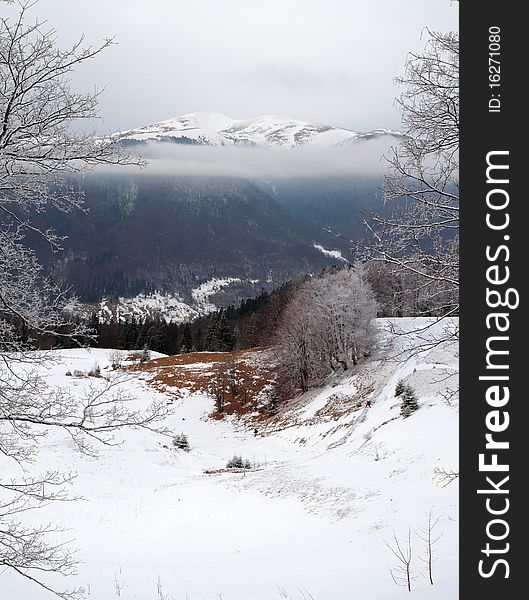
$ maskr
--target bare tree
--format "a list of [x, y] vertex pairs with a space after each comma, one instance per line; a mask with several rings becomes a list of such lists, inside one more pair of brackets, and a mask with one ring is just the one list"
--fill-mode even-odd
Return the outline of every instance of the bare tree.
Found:
[[[72, 91], [67, 78], [79, 65], [96, 57], [112, 43], [108, 39], [97, 47], [85, 46], [83, 38], [66, 51], [56, 47], [56, 33], [37, 20], [28, 24], [30, 10], [38, 3], [34, 0], [17, 0], [11, 18], [0, 18], [0, 326], [0, 349], [19, 350], [20, 339], [12, 323], [36, 334], [56, 333], [59, 325], [72, 335], [73, 324], [68, 328], [64, 318], [65, 294], [43, 275], [34, 254], [24, 242], [28, 232], [42, 236], [54, 251], [60, 250], [62, 237], [52, 230], [40, 230], [31, 223], [31, 214], [51, 206], [63, 212], [82, 207], [82, 195], [70, 186], [65, 176], [101, 164], [126, 164], [139, 162], [122, 151], [116, 139], [97, 137], [91, 132], [76, 132], [75, 123], [92, 119], [97, 116], [98, 93], [82, 94]], [[83, 335], [85, 331], [77, 329], [76, 334]]]
[[225, 407], [226, 391], [228, 383], [225, 366], [221, 363], [216, 369], [212, 381], [210, 382], [209, 389], [214, 396], [215, 400], [215, 405], [217, 413], [222, 414], [224, 413]]
[[96, 118], [99, 93], [83, 94], [72, 91], [67, 78], [80, 64], [96, 57], [112, 44], [112, 40], [108, 39], [98, 46], [85, 46], [83, 37], [67, 51], [56, 47], [56, 32], [38, 21], [27, 24], [29, 10], [38, 2], [34, 0], [17, 0], [18, 13], [13, 20], [1, 18], [0, 25], [0, 149], [2, 156], [0, 167], [1, 211], [21, 227], [32, 227], [28, 221], [9, 208], [19, 206], [42, 208], [49, 204], [63, 210], [80, 205], [82, 199], [63, 183], [63, 176], [68, 173], [84, 171], [87, 167], [102, 164], [127, 164], [134, 161], [122, 151], [114, 138], [97, 137], [90, 131], [76, 133], [72, 128], [73, 123]]
[[80, 131], [76, 123], [93, 119], [97, 116], [98, 93], [80, 94], [70, 88], [68, 77], [79, 65], [96, 57], [113, 43], [108, 39], [97, 47], [85, 46], [83, 37], [67, 51], [56, 47], [56, 32], [37, 20], [28, 24], [30, 10], [38, 3], [34, 0], [19, 0], [13, 3], [18, 10], [11, 19], [4, 17], [0, 19], [0, 239], [1, 243], [0, 262], [0, 307], [2, 320], [1, 341], [4, 348], [12, 336], [8, 323], [18, 320], [35, 333], [55, 332], [59, 323], [65, 325], [63, 311], [65, 294], [44, 277], [33, 252], [25, 246], [24, 239], [28, 232], [43, 236], [54, 252], [60, 249], [62, 237], [54, 231], [37, 229], [31, 222], [31, 214], [51, 206], [63, 212], [82, 207], [82, 195], [69, 184], [66, 176], [100, 164], [137, 164], [142, 162], [126, 154], [114, 138], [96, 137], [92, 131]]
[[303, 392], [307, 391], [311, 383], [315, 378], [315, 357], [312, 351], [313, 337], [313, 329], [311, 321], [311, 314], [307, 312], [309, 308], [305, 301], [307, 294], [307, 288], [303, 287], [283, 312], [282, 321], [276, 333], [277, 339], [275, 346], [280, 367], [280, 382], [287, 392], [291, 387], [298, 388]]
[[[174, 600], [172, 596], [167, 595], [164, 591], [163, 584], [160, 575], [158, 575], [157, 582], [157, 592], [158, 600]], [[186, 597], [187, 599], [187, 594]]]
[[390, 544], [386, 542], [386, 545], [399, 562], [398, 566], [390, 570], [390, 573], [394, 582], [398, 585], [406, 587], [410, 593], [412, 591], [411, 584], [414, 578], [411, 572], [412, 553], [411, 534], [411, 530], [409, 527], [405, 548], [399, 541], [394, 530], [393, 533], [393, 542]]
[[[121, 581], [116, 573], [114, 573], [114, 587], [115, 593], [117, 597], [121, 597], [121, 593], [123, 589], [125, 584]], [[120, 575], [121, 573], [121, 568], [120, 570]]]
[[436, 544], [442, 536], [442, 533], [437, 535], [434, 531], [439, 523], [439, 517], [435, 518], [433, 516], [432, 510], [429, 510], [427, 524], [417, 535], [425, 544], [424, 556], [419, 558], [426, 563], [428, 578], [431, 585], [434, 585], [433, 574], [433, 564], [435, 561], [435, 557], [434, 553]]
[[[157, 424], [168, 414], [166, 403], [161, 400], [142, 410], [131, 407], [133, 399], [123, 386], [124, 377], [119, 375], [108, 381], [102, 378], [90, 383], [83, 393], [72, 395], [68, 390], [50, 387], [35, 368], [30, 371], [32, 357], [27, 353], [27, 362], [22, 369], [6, 365], [0, 369], [0, 451], [2, 462], [13, 461], [24, 467], [36, 456], [41, 439], [53, 430], [62, 431], [74, 442], [79, 451], [88, 454], [96, 453], [96, 444], [115, 445], [112, 433], [121, 428], [146, 428], [168, 436], [169, 430]], [[28, 510], [46, 505], [52, 501], [69, 500], [63, 486], [72, 481], [74, 474], [53, 471], [39, 475], [23, 476], [17, 479], [0, 479], [0, 565], [7, 567], [53, 591], [61, 598], [76, 598], [80, 590], [56, 591], [39, 577], [47, 571], [70, 576], [75, 570], [75, 557], [66, 545], [47, 543], [48, 534], [57, 530], [53, 527], [29, 528], [20, 520]], [[42, 369], [42, 362], [37, 366]]]
[[233, 356], [229, 354], [226, 364], [226, 374], [229, 388], [232, 399], [236, 398], [239, 392], [239, 379], [237, 375], [237, 365], [235, 360]]
[[332, 371], [347, 370], [370, 352], [374, 342], [374, 333], [371, 322], [376, 316], [377, 307], [372, 290], [368, 284], [362, 267], [358, 264], [354, 269], [348, 268], [314, 279], [310, 286], [311, 300], [310, 305], [315, 314], [317, 338], [312, 342], [319, 343], [320, 350], [324, 355]]
[[136, 164], [141, 162], [124, 154], [114, 138], [97, 137], [90, 131], [81, 132], [75, 123], [95, 118], [99, 93], [79, 94], [69, 86], [69, 75], [81, 64], [96, 57], [112, 43], [110, 39], [95, 47], [85, 45], [83, 38], [66, 51], [56, 47], [56, 32], [40, 21], [29, 21], [31, 12], [38, 0], [17, 0], [5, 11], [9, 16], [0, 17], [0, 458], [2, 475], [0, 479], [0, 566], [14, 571], [63, 598], [76, 598], [81, 590], [59, 591], [49, 585], [48, 574], [70, 575], [75, 571], [75, 558], [67, 545], [50, 543], [48, 534], [56, 529], [52, 526], [39, 528], [25, 526], [23, 519], [25, 512], [54, 500], [67, 500], [64, 485], [72, 480], [73, 474], [56, 472], [6, 479], [4, 466], [18, 463], [21, 473], [36, 455], [41, 438], [53, 430], [66, 433], [83, 453], [95, 451], [90, 442], [114, 444], [113, 432], [122, 427], [142, 427], [165, 433], [165, 428], [155, 425], [167, 412], [164, 403], [157, 402], [143, 411], [133, 408], [130, 397], [123, 390], [121, 378], [98, 379], [79, 396], [48, 386], [43, 376], [49, 355], [32, 351], [35, 336], [52, 334], [78, 338], [88, 333], [64, 318], [66, 295], [44, 275], [33, 252], [26, 245], [27, 232], [45, 237], [53, 251], [60, 250], [61, 238], [54, 230], [38, 230], [32, 223], [31, 214], [51, 206], [64, 211], [82, 207], [82, 196], [71, 189], [66, 176], [100, 164]]
[[412, 53], [408, 56], [404, 76], [396, 80], [403, 90], [397, 102], [401, 110], [404, 135], [388, 157], [390, 172], [386, 178], [385, 199], [395, 206], [391, 217], [375, 216], [368, 224], [373, 240], [370, 250], [373, 260], [382, 261], [401, 277], [400, 289], [412, 313], [443, 317], [458, 314], [459, 264], [458, 244], [459, 218], [459, 40], [457, 32], [440, 33], [427, 30], [428, 40], [424, 51], [419, 54]]

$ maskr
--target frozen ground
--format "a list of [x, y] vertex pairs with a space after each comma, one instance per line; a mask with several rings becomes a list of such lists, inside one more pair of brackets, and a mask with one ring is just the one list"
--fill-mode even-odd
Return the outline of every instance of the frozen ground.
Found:
[[[81, 499], [54, 504], [24, 517], [34, 523], [56, 522], [68, 530], [64, 537], [79, 549], [80, 572], [69, 584], [85, 586], [89, 600], [220, 600], [398, 600], [402, 598], [449, 600], [457, 599], [458, 481], [442, 488], [434, 480], [434, 468], [457, 469], [458, 411], [453, 397], [448, 404], [442, 394], [457, 384], [457, 349], [454, 344], [441, 344], [417, 355], [416, 348], [431, 332], [397, 336], [387, 330], [388, 322], [380, 322], [381, 351], [352, 374], [300, 398], [267, 425], [247, 426], [235, 419], [215, 420], [208, 418], [214, 400], [200, 393], [173, 402], [174, 414], [167, 420], [174, 433], [186, 432], [191, 445], [191, 452], [176, 451], [168, 440], [148, 431], [124, 431], [120, 447], [100, 447], [98, 458], [81, 455], [67, 438], [54, 433], [43, 440], [35, 470], [74, 469], [78, 474], [70, 492]], [[389, 570], [398, 564], [384, 542], [391, 542], [394, 531], [400, 540], [425, 526], [429, 510], [440, 519], [436, 532], [443, 535], [435, 546], [434, 587], [424, 578], [423, 543], [413, 534], [413, 594], [393, 583]], [[49, 383], [81, 390], [89, 380], [65, 376], [66, 370], [90, 370], [96, 361], [106, 373], [110, 350], [61, 350], [61, 361], [48, 369]], [[53, 596], [8, 571], [0, 571], [0, 599], [5, 600], [51, 600]], [[405, 420], [399, 416], [399, 401], [394, 395], [395, 383], [403, 378], [413, 386], [419, 397], [420, 409]], [[143, 404], [160, 395], [135, 373], [125, 385]], [[255, 470], [245, 473], [204, 473], [221, 469], [235, 453], [255, 463]], [[418, 327], [425, 320], [396, 320], [400, 329]], [[365, 398], [371, 398], [372, 408], [362, 407]]]

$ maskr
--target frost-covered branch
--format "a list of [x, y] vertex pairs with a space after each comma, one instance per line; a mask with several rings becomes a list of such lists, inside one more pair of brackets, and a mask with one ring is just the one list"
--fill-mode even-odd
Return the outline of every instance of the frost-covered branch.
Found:
[[404, 76], [397, 79], [402, 91], [397, 103], [401, 111], [404, 134], [399, 143], [387, 156], [389, 171], [385, 185], [385, 203], [393, 207], [390, 215], [373, 215], [365, 221], [371, 240], [368, 251], [369, 259], [386, 264], [386, 271], [380, 272], [381, 276], [400, 278], [400, 301], [405, 307], [405, 314], [442, 316], [457, 314], [459, 306], [459, 40], [457, 32], [441, 33], [428, 30], [428, 41], [423, 53], [409, 53]]
[[[67, 175], [103, 165], [143, 164], [141, 160], [127, 154], [114, 137], [98, 137], [85, 126], [96, 116], [100, 92], [80, 93], [70, 87], [71, 74], [82, 64], [97, 57], [113, 43], [110, 38], [95, 46], [86, 43], [83, 37], [67, 49], [58, 48], [56, 32], [43, 21], [30, 17], [39, 0], [0, 1], [3, 9], [0, 19], [0, 472], [0, 568], [7, 567], [64, 599], [78, 598], [80, 590], [60, 591], [47, 585], [46, 573], [71, 574], [75, 566], [72, 551], [63, 543], [52, 543], [49, 535], [57, 531], [53, 526], [38, 528], [24, 526], [24, 516], [27, 511], [54, 501], [67, 500], [66, 487], [73, 475], [52, 471], [36, 477], [28, 475], [27, 466], [36, 456], [41, 439], [53, 430], [62, 431], [84, 452], [94, 452], [94, 443], [114, 444], [112, 434], [118, 429], [139, 427], [166, 433], [161, 423], [167, 411], [161, 402], [139, 410], [120, 385], [120, 378], [93, 384], [78, 396], [47, 385], [43, 375], [49, 355], [31, 352], [36, 337], [52, 336], [81, 340], [89, 331], [64, 317], [69, 291], [62, 290], [43, 272], [27, 241], [29, 233], [43, 237], [55, 252], [60, 250], [62, 236], [52, 229], [41, 230], [32, 223], [32, 215], [49, 207], [64, 211], [82, 209], [83, 196], [68, 183]], [[9, 480], [4, 467], [11, 465], [18, 476]]]

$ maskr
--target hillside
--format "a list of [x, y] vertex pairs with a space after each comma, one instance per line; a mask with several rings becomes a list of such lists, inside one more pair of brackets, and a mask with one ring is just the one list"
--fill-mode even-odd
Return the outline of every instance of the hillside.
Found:
[[[227, 354], [200, 353], [176, 357], [155, 356], [151, 362], [126, 370], [130, 378], [123, 384], [141, 406], [156, 397], [165, 398], [174, 411], [168, 422], [174, 433], [184, 432], [190, 441], [190, 453], [175, 449], [169, 440], [145, 430], [123, 432], [120, 447], [102, 447], [97, 458], [78, 454], [71, 441], [53, 432], [43, 439], [34, 469], [72, 468], [79, 473], [70, 492], [81, 499], [54, 504], [25, 516], [34, 523], [53, 521], [68, 529], [67, 537], [80, 549], [80, 574], [73, 582], [87, 586], [89, 598], [218, 600], [352, 600], [395, 600], [411, 597], [405, 589], [394, 585], [388, 569], [397, 566], [387, 545], [394, 531], [400, 540], [425, 526], [430, 509], [440, 520], [436, 532], [443, 535], [435, 546], [434, 587], [421, 575], [423, 543], [415, 536], [412, 568], [417, 576], [411, 598], [441, 600], [457, 597], [458, 481], [444, 487], [435, 480], [435, 469], [457, 469], [457, 402], [442, 395], [456, 385], [458, 364], [456, 344], [443, 343], [417, 354], [417, 345], [427, 337], [440, 334], [443, 323], [421, 334], [394, 335], [388, 321], [380, 320], [378, 350], [374, 356], [347, 374], [282, 406], [275, 416], [264, 418], [260, 409], [267, 400], [266, 383], [273, 374], [273, 359], [264, 349]], [[247, 383], [254, 382], [246, 409], [214, 419], [215, 403], [208, 390], [218, 364], [233, 361], [244, 373]], [[87, 371], [97, 362], [109, 377], [110, 350], [57, 350], [57, 361], [45, 372], [49, 383], [80, 392], [88, 385], [98, 385], [94, 378], [65, 376], [65, 371]], [[52, 600], [52, 595], [5, 571], [1, 576], [2, 596], [14, 600]], [[403, 420], [394, 386], [403, 378], [418, 394], [420, 410]], [[235, 453], [252, 462], [252, 470], [226, 472], [226, 463]], [[394, 319], [400, 331], [424, 327], [426, 319]]]
[[43, 240], [36, 237], [32, 241], [41, 261], [57, 280], [73, 288], [83, 301], [96, 303], [106, 296], [134, 297], [139, 294], [159, 292], [176, 297], [196, 310], [201, 308], [202, 285], [215, 280], [231, 280], [224, 289], [210, 292], [219, 294], [214, 305], [226, 305], [258, 294], [263, 287], [270, 290], [302, 273], [318, 270], [338, 262], [314, 247], [315, 242], [333, 248], [331, 236], [288, 215], [274, 199], [251, 183], [242, 179], [174, 177], [170, 176], [93, 174], [69, 183], [85, 196], [86, 213], [76, 212], [65, 214], [55, 210], [34, 215], [34, 224], [44, 229], [52, 226], [64, 236], [64, 252], [54, 254]]

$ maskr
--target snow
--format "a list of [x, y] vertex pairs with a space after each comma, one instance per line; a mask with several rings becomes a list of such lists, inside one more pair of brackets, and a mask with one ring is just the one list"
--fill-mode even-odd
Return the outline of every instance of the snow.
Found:
[[[215, 278], [204, 282], [191, 290], [192, 303], [186, 303], [179, 295], [157, 292], [150, 294], [139, 294], [134, 297], [103, 298], [98, 304], [94, 305], [71, 301], [68, 306], [68, 310], [73, 314], [88, 319], [95, 311], [101, 323], [108, 323], [114, 320], [122, 323], [133, 318], [140, 323], [144, 322], [146, 318], [156, 318], [175, 323], [185, 323], [205, 314], [216, 311], [220, 308], [210, 301], [210, 297], [222, 290], [226, 286], [243, 281], [239, 278], [229, 277]], [[260, 279], [246, 279], [245, 281], [253, 285], [257, 284]]]
[[313, 243], [313, 247], [321, 252], [325, 255], [330, 257], [335, 258], [344, 262], [348, 262], [347, 261], [339, 250], [331, 250], [327, 249], [321, 245], [316, 243]]
[[[438, 528], [443, 534], [437, 546], [433, 588], [423, 576], [414, 581], [414, 599], [457, 599], [458, 495], [457, 481], [443, 488], [433, 482], [434, 467], [457, 469], [458, 406], [448, 406], [442, 396], [457, 375], [457, 346], [447, 342], [417, 354], [418, 343], [441, 333], [443, 322], [419, 334], [412, 330], [427, 324], [425, 319], [380, 320], [380, 351], [358, 369], [300, 397], [268, 424], [258, 424], [258, 435], [253, 434], [254, 425], [233, 419], [215, 420], [208, 418], [214, 401], [201, 392], [173, 402], [174, 412], [167, 422], [175, 433], [186, 432], [192, 448], [189, 453], [174, 450], [168, 441], [147, 430], [121, 432], [122, 446], [101, 448], [97, 458], [80, 455], [66, 438], [53, 431], [43, 440], [38, 460], [31, 470], [72, 468], [79, 474], [72, 487], [72, 496], [85, 498], [51, 505], [23, 517], [35, 523], [54, 522], [66, 528], [83, 561], [73, 582], [89, 587], [88, 599], [115, 598], [120, 585], [122, 599], [149, 600], [161, 597], [157, 589], [172, 600], [270, 600], [288, 598], [295, 600], [398, 600], [410, 597], [406, 590], [395, 585], [387, 569], [396, 565], [384, 542], [424, 527], [429, 510], [441, 519]], [[96, 361], [106, 373], [111, 350], [56, 350], [58, 362], [49, 366], [45, 374], [50, 384], [82, 390], [89, 380], [65, 377], [66, 368], [87, 371]], [[50, 594], [6, 570], [0, 573], [2, 597], [11, 600], [53, 600]], [[400, 378], [414, 386], [421, 408], [406, 419], [401, 418], [394, 388]], [[141, 375], [132, 373], [125, 385], [141, 405], [160, 394], [147, 386]], [[205, 470], [222, 469], [233, 454], [241, 454], [257, 466], [251, 472], [205, 474]], [[417, 575], [424, 570], [421, 542], [414, 537], [414, 569]], [[408, 335], [396, 335], [391, 329], [392, 323]], [[216, 285], [200, 289], [205, 298]], [[370, 397], [373, 407], [364, 409], [362, 402]]]
[[326, 148], [384, 135], [400, 135], [398, 132], [386, 129], [378, 129], [370, 132], [358, 133], [347, 129], [326, 125], [312, 124], [275, 115], [265, 115], [249, 119], [237, 120], [219, 113], [196, 112], [120, 133], [118, 138], [127, 140], [148, 141], [161, 141], [173, 138], [186, 138], [198, 143], [220, 146], [240, 145], [262, 147], [285, 147], [290, 148], [308, 145], [314, 145]]
[[107, 322], [114, 317], [119, 323], [134, 318], [141, 323], [145, 318], [155, 316], [160, 317], [169, 322], [181, 323], [191, 320], [199, 315], [198, 311], [184, 302], [180, 297], [169, 294], [154, 293], [150, 295], [141, 294], [131, 298], [119, 297], [117, 302], [110, 302], [108, 298], [103, 298], [99, 305], [97, 314], [101, 322]]
[[219, 292], [222, 288], [234, 283], [242, 281], [238, 278], [226, 277], [228, 278], [214, 278], [200, 285], [191, 292], [193, 298], [199, 310], [204, 313], [216, 311], [217, 307], [209, 301], [209, 297]]

